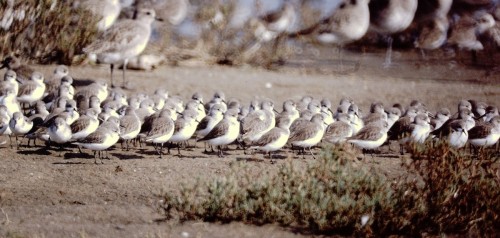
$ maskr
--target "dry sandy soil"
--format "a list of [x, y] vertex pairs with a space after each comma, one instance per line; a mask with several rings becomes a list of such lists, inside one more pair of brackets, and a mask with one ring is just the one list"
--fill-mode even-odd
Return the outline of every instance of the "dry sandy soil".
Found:
[[[283, 158], [273, 165], [261, 154], [245, 155], [240, 151], [232, 151], [224, 158], [203, 154], [200, 143], [198, 148], [182, 151], [182, 156], [170, 155], [160, 160], [150, 146], [143, 150], [123, 151], [118, 147], [110, 151], [111, 159], [105, 160], [103, 165], [95, 165], [91, 155], [81, 154], [74, 148], [66, 149], [60, 157], [58, 151], [50, 150], [46, 151], [41, 147], [12, 149], [7, 145], [0, 149], [0, 237], [268, 237], [296, 237], [305, 236], [275, 225], [256, 226], [239, 223], [218, 224], [195, 221], [180, 223], [173, 221], [161, 221], [162, 215], [157, 208], [162, 199], [157, 194], [178, 191], [181, 184], [193, 182], [196, 178], [211, 179], [228, 173], [232, 164], [245, 163], [256, 171], [263, 170], [276, 171], [277, 166], [285, 162]], [[217, 88], [223, 90], [229, 98], [236, 98], [246, 104], [254, 98], [270, 98], [278, 104], [289, 98], [297, 100], [306, 94], [319, 98], [330, 98], [335, 106], [341, 98], [348, 96], [355, 100], [365, 112], [372, 101], [377, 100], [389, 105], [399, 102], [406, 106], [412, 99], [420, 99], [433, 111], [444, 106], [454, 109], [460, 99], [476, 99], [500, 106], [500, 86], [499, 65], [491, 65], [499, 60], [487, 55], [480, 55], [480, 64], [490, 64], [489, 68], [453, 60], [441, 52], [430, 55], [428, 61], [420, 60], [419, 54], [413, 51], [395, 53], [395, 67], [386, 70], [381, 68], [384, 53], [351, 53], [344, 51], [345, 60], [341, 62], [328, 50], [307, 50], [273, 71], [250, 67], [199, 66], [161, 67], [151, 72], [129, 71], [128, 75], [135, 92], [143, 91], [149, 93], [160, 87], [167, 88], [170, 94], [187, 98], [197, 91], [209, 99]], [[373, 166], [381, 172], [390, 176], [400, 173], [399, 160], [391, 156], [380, 156], [361, 161], [364, 166]], [[71, 68], [71, 74], [77, 79], [108, 79], [108, 66], [80, 66]], [[291, 156], [295, 163], [301, 166], [314, 162], [312, 158], [302, 159], [284, 151], [283, 157]], [[34, 66], [48, 76], [55, 66]], [[359, 68], [353, 69], [355, 62], [359, 62]]]

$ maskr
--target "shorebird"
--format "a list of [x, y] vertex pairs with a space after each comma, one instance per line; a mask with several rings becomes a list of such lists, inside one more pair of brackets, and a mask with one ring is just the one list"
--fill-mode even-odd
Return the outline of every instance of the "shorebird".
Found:
[[[186, 110], [182, 112], [182, 117], [177, 119], [175, 122], [175, 127], [174, 134], [170, 137], [169, 142], [172, 143], [177, 143], [178, 153], [178, 155], [181, 155], [180, 150], [180, 144], [178, 143], [185, 142], [191, 138], [196, 130], [199, 121], [196, 120], [197, 113], [193, 110]], [[168, 153], [170, 154], [170, 146], [168, 149]]]
[[10, 88], [8, 89], [6, 89], [5, 93], [0, 101], [0, 105], [2, 105], [6, 107], [7, 112], [10, 117], [16, 112], [20, 112], [21, 110], [20, 104], [19, 103], [17, 99], [17, 94], [16, 94], [14, 89]]
[[416, 143], [423, 144], [428, 137], [431, 131], [431, 126], [429, 123], [430, 121], [427, 115], [422, 113], [415, 116], [414, 122], [404, 129], [406, 129], [402, 133], [402, 137], [399, 141], [400, 147], [400, 151], [401, 155], [404, 155], [404, 145], [411, 142]]
[[291, 127], [290, 134], [289, 143], [293, 146], [301, 148], [303, 153], [303, 158], [305, 158], [305, 153], [304, 151], [307, 147], [314, 159], [315, 157], [311, 149], [311, 148], [319, 143], [323, 137], [325, 130], [326, 124], [324, 120], [325, 119], [323, 114], [315, 114], [309, 122], [303, 123], [297, 127], [292, 130]]
[[[62, 78], [66, 76], [70, 77], [72, 77], [67, 74], [69, 74], [69, 70], [67, 66], [63, 65], [58, 65], [55, 69], [52, 76], [44, 79], [44, 82], [46, 86], [44, 97], [51, 93], [56, 92], [61, 84]], [[71, 78], [71, 82], [72, 84], [72, 80]], [[74, 95], [74, 90], [73, 93]]]
[[11, 131], [13, 136], [15, 136], [16, 141], [17, 149], [19, 149], [19, 145], [18, 136], [23, 136], [29, 132], [32, 128], [33, 126], [33, 122], [29, 121], [21, 112], [15, 112], [11, 118], [9, 123], [10, 131]]
[[14, 92], [17, 96], [19, 89], [19, 84], [17, 81], [17, 74], [12, 70], [7, 70], [4, 75], [4, 80], [0, 82], [0, 95], [4, 95], [6, 90], [9, 89], [13, 89]]
[[243, 141], [246, 141], [251, 143], [257, 140], [264, 134], [270, 130], [275, 126], [275, 122], [274, 105], [271, 101], [264, 101], [261, 105], [262, 109], [248, 114], [242, 121], [241, 124], [242, 128], [241, 129], [242, 137]]
[[214, 106], [216, 104], [222, 104], [227, 107], [225, 99], [225, 94], [221, 91], [216, 91], [213, 96], [213, 97], [209, 102], [205, 104], [205, 109], [206, 111], [210, 111], [210, 108]]
[[373, 31], [388, 37], [388, 44], [385, 61], [383, 65], [385, 69], [392, 65], [392, 46], [393, 40], [392, 35], [403, 31], [409, 27], [413, 20], [418, 6], [418, 0], [372, 0], [368, 3], [370, 14], [370, 26]]
[[461, 120], [455, 120], [448, 124], [449, 130], [445, 131], [444, 130], [442, 134], [446, 141], [453, 148], [458, 149], [464, 147], [466, 144], [469, 136], [468, 134], [468, 130], [466, 129], [466, 125], [465, 121]]
[[119, 0], [86, 0], [81, 3], [80, 7], [89, 10], [93, 15], [99, 19], [97, 23], [97, 29], [102, 32], [103, 32], [112, 26], [115, 22], [119, 15], [121, 10], [121, 5]]
[[379, 123], [373, 123], [369, 125], [364, 126], [358, 133], [351, 137], [347, 138], [347, 143], [351, 143], [360, 148], [364, 150], [372, 150], [377, 148], [384, 144], [387, 138], [388, 125], [386, 121], [379, 121]]
[[497, 107], [493, 106], [488, 106], [485, 111], [486, 111], [482, 118], [483, 118], [484, 121], [489, 121], [494, 117], [500, 115]]
[[[354, 103], [351, 99], [347, 98], [342, 98], [339, 103], [339, 106], [338, 106], [336, 111], [334, 115], [334, 118], [338, 118], [336, 117], [340, 114], [348, 113], [349, 109], [350, 106]], [[356, 107], [356, 111], [358, 111], [357, 106]]]
[[479, 13], [472, 16], [464, 15], [459, 18], [457, 22], [453, 25], [450, 36], [448, 39], [448, 45], [457, 47], [459, 51], [464, 49], [472, 52], [473, 61], [476, 62], [476, 52], [484, 49], [483, 44], [478, 40], [478, 36], [484, 33], [489, 29], [495, 26], [495, 20], [490, 14], [486, 13]]
[[43, 75], [39, 72], [35, 72], [31, 75], [30, 80], [26, 81], [20, 85], [17, 100], [21, 103], [27, 104], [30, 106], [35, 102], [39, 100], [43, 97], [45, 90], [46, 87], [43, 81], [44, 79]]
[[49, 139], [50, 142], [54, 142], [58, 144], [60, 148], [61, 151], [62, 149], [62, 145], [70, 140], [72, 136], [72, 132], [71, 129], [64, 118], [60, 117], [56, 117], [55, 119], [50, 126], [49, 126], [47, 131]]
[[403, 136], [405, 132], [410, 130], [409, 128], [412, 123], [417, 115], [418, 115], [418, 109], [410, 106], [406, 111], [405, 115], [397, 120], [390, 128], [388, 132], [388, 139], [391, 140], [399, 140]]
[[370, 24], [370, 12], [368, 6], [368, 0], [358, 0], [354, 1], [350, 0], [343, 0], [330, 16], [307, 28], [291, 34], [292, 37], [303, 35], [309, 35], [313, 36], [315, 41], [324, 44], [342, 46], [360, 39], [366, 34]]
[[447, 40], [448, 33], [449, 27], [449, 23], [448, 19], [446, 15], [442, 17], [437, 17], [433, 19], [424, 25], [420, 31], [418, 38], [414, 43], [414, 47], [421, 49], [421, 53], [425, 60], [425, 50], [434, 50], [439, 48], [445, 44]]
[[151, 9], [139, 9], [136, 13], [136, 19], [128, 19], [117, 22], [104, 32], [101, 38], [92, 43], [83, 50], [92, 58], [96, 58], [97, 62], [108, 64], [110, 64], [111, 78], [111, 86], [115, 86], [113, 82], [113, 73], [114, 65], [117, 64], [123, 63], [123, 82], [122, 86], [126, 87], [125, 73], [129, 59], [138, 55], [146, 48], [151, 34], [151, 25], [154, 20], [160, 20], [162, 19], [156, 18], [155, 11]]
[[71, 140], [77, 141], [86, 137], [90, 134], [96, 131], [99, 125], [98, 115], [97, 111], [91, 108], [90, 108], [73, 123], [70, 126], [72, 134]]
[[[202, 119], [198, 125], [196, 129], [196, 135], [198, 138], [202, 138], [206, 136], [223, 118], [224, 109], [222, 105], [218, 104], [220, 105], [214, 105], [207, 116]], [[207, 152], [206, 147], [205, 145], [205, 152]]]
[[482, 118], [485, 113], [486, 113], [486, 108], [489, 106], [484, 102], [473, 100], [468, 100], [471, 104], [472, 108], [471, 110], [474, 114], [475, 118]]
[[425, 58], [425, 50], [434, 50], [440, 48], [445, 43], [446, 43], [449, 26], [448, 14], [452, 6], [453, 0], [428, 0], [426, 1], [419, 1], [414, 20], [419, 26], [419, 34], [418, 38], [414, 43], [415, 47], [421, 49], [422, 56]]
[[482, 147], [488, 147], [493, 145], [497, 143], [500, 137], [500, 116], [495, 116], [488, 122], [474, 127], [468, 131], [469, 136], [468, 140], [471, 145]]
[[360, 115], [360, 110], [357, 105], [353, 103], [353, 104], [350, 105], [347, 110], [347, 114], [351, 117], [354, 125], [353, 128], [353, 135], [357, 134], [364, 126], [363, 120], [362, 119]]
[[431, 119], [431, 122], [432, 130], [437, 130], [442, 127], [444, 123], [450, 119], [451, 113], [449, 109], [447, 108], [442, 108], [436, 113], [435, 117]]
[[108, 89], [108, 84], [105, 82], [101, 81], [97, 81], [87, 86], [81, 88], [75, 93], [74, 97], [76, 98], [80, 97], [89, 98], [92, 96], [96, 96], [99, 100], [101, 102], [105, 101], [107, 98], [109, 94]]
[[286, 100], [283, 104], [283, 111], [276, 116], [276, 123], [277, 125], [281, 123], [281, 121], [287, 121], [286, 128], [290, 128], [291, 125], [295, 120], [299, 118], [300, 114], [296, 107], [296, 104], [291, 100]]
[[349, 136], [350, 138], [353, 134], [353, 123], [350, 117], [350, 115], [346, 114], [339, 114], [337, 117], [337, 121], [334, 122], [327, 127], [324, 135], [323, 138], [324, 141], [334, 144], [340, 144], [346, 141]]
[[125, 114], [124, 116], [120, 118], [120, 138], [125, 142], [125, 146], [127, 151], [129, 150], [129, 142], [137, 137], [141, 129], [141, 124], [142, 124], [134, 109], [130, 107], [126, 107], [128, 108], [125, 110]]
[[[9, 124], [10, 120], [11, 117], [8, 114], [7, 109], [4, 105], [0, 105], [0, 135], [8, 135], [10, 136], [12, 132], [11, 132]], [[4, 140], [2, 140], [1, 145], [5, 144], [7, 142]]]
[[250, 19], [249, 25], [252, 30], [253, 34], [256, 39], [256, 42], [246, 49], [243, 54], [245, 58], [253, 54], [260, 48], [263, 43], [275, 40], [273, 48], [273, 55], [277, 52], [279, 44], [285, 35], [283, 34], [288, 31], [294, 23], [296, 18], [296, 13], [294, 8], [292, 4], [288, 2], [285, 2], [282, 8], [277, 11], [269, 13], [265, 15], [258, 18], [254, 18]]
[[15, 56], [7, 56], [1, 63], [0, 69], [5, 68], [15, 71], [17, 75], [17, 77], [16, 77], [19, 82], [23, 83], [31, 78], [32, 74], [36, 71], [33, 68], [27, 65], [23, 64], [19, 58]]
[[223, 119], [204, 137], [196, 141], [207, 141], [210, 145], [218, 147], [218, 156], [223, 158], [224, 154], [223, 151], [222, 146], [231, 144], [238, 138], [240, 129], [240, 124], [238, 120], [238, 112], [234, 109], [226, 111]]
[[145, 141], [153, 143], [155, 148], [161, 159], [163, 152], [163, 146], [165, 142], [169, 141], [173, 134], [174, 134], [175, 124], [172, 118], [172, 116], [177, 113], [173, 110], [168, 109], [164, 109], [159, 113], [157, 117], [152, 117], [149, 121], [142, 126], [147, 128], [142, 128], [147, 131], [144, 134]]
[[277, 151], [284, 147], [289, 139], [290, 133], [288, 126], [288, 122], [282, 119], [276, 126], [266, 133], [256, 141], [253, 142], [250, 149], [256, 149], [261, 150], [269, 154], [269, 158], [273, 164], [272, 157], [272, 152]]
[[[435, 130], [431, 133], [439, 138], [443, 138], [450, 135], [453, 131], [462, 130], [462, 129], [466, 132], [473, 128], [476, 124], [472, 113], [468, 108], [464, 108], [460, 111], [458, 119], [450, 119], [441, 126], [438, 130]], [[461, 142], [465, 145], [467, 137], [463, 143], [463, 136], [461, 135], [456, 137], [461, 138], [456, 140], [459, 142], [453, 143], [452, 147], [459, 148], [463, 146]]]
[[331, 109], [331, 102], [329, 99], [325, 98], [321, 100], [321, 110], [320, 110], [325, 116], [325, 123], [329, 125], [330, 124], [334, 122], [335, 120], [333, 116], [334, 116], [334, 114]]
[[86, 137], [74, 143], [74, 144], [94, 151], [94, 163], [97, 164], [97, 157], [101, 158], [101, 163], [103, 163], [102, 158], [102, 152], [108, 149], [117, 143], [119, 139], [120, 130], [119, 125], [119, 120], [116, 118], [113, 119], [111, 118], [99, 126], [98, 130], [90, 134]]

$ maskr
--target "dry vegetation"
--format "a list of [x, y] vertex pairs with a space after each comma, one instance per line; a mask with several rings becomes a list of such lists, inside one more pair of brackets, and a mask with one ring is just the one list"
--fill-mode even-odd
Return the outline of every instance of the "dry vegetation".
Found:
[[71, 7], [71, 1], [59, 3], [53, 5], [52, 1], [45, 1], [30, 0], [26, 1], [15, 1], [14, 6], [9, 6], [6, 0], [0, 3], [0, 11], [3, 19], [7, 21], [0, 29], [0, 43], [0, 55], [16, 54], [27, 60], [32, 60], [38, 63], [55, 63], [71, 65], [75, 56], [82, 53], [81, 49], [92, 41], [95, 37], [97, 30], [95, 26], [98, 19], [94, 18], [88, 11]]
[[500, 225], [500, 179], [498, 167], [493, 167], [499, 155], [483, 152], [476, 156], [472, 157], [453, 150], [446, 144], [440, 143], [413, 147], [411, 159], [402, 159], [403, 166], [408, 172], [392, 183], [383, 175], [367, 168], [358, 166], [345, 149], [325, 149], [320, 160], [304, 169], [298, 169], [290, 162], [281, 166], [278, 173], [271, 175], [266, 173], [253, 175], [246, 169], [245, 165], [237, 165], [229, 175], [210, 181], [199, 181], [193, 185], [185, 185], [178, 194], [165, 194], [163, 208], [167, 217], [185, 220], [223, 221], [221, 222], [240, 221], [259, 225], [267, 223], [278, 223], [283, 226], [294, 228], [306, 233], [384, 236], [394, 234], [415, 236], [423, 233], [438, 234], [452, 234], [457, 233], [484, 236], [498, 233]]

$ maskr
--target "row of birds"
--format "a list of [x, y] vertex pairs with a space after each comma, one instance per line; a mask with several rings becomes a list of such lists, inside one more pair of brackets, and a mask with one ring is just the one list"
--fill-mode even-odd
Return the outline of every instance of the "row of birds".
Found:
[[500, 116], [497, 107], [481, 102], [461, 100], [455, 117], [448, 108], [441, 109], [434, 114], [428, 111], [422, 102], [414, 101], [406, 108], [399, 104], [387, 108], [381, 103], [373, 103], [365, 116], [352, 99], [342, 99], [334, 111], [329, 99], [317, 100], [310, 96], [303, 97], [300, 101], [286, 100], [280, 113], [276, 111], [274, 103], [269, 100], [251, 101], [249, 105], [242, 105], [237, 99], [227, 100], [223, 92], [216, 92], [211, 100], [205, 103], [201, 94], [196, 93], [186, 101], [179, 97], [169, 95], [165, 89], [157, 89], [154, 94], [136, 93], [129, 96], [120, 89], [109, 90], [107, 83], [97, 82], [75, 89], [67, 66], [56, 66], [53, 77], [47, 79], [39, 72], [34, 71], [29, 79], [20, 79], [14, 70], [7, 70], [0, 84], [0, 134], [15, 137], [19, 149], [18, 136], [27, 137], [30, 141], [39, 139], [61, 146], [72, 144], [92, 150], [96, 159], [101, 157], [101, 153], [119, 142], [128, 150], [132, 141], [151, 143], [161, 158], [164, 144], [177, 145], [180, 154], [179, 145], [193, 138], [217, 147], [219, 156], [223, 156], [223, 148], [235, 142], [243, 146], [268, 152], [271, 158], [271, 152], [277, 151], [288, 145], [303, 150], [308, 149], [313, 156], [311, 148], [322, 142], [337, 144], [350, 143], [363, 149], [376, 149], [389, 140], [398, 140], [403, 154], [406, 143], [423, 143], [430, 138], [440, 138], [455, 148], [463, 148], [468, 141], [473, 146], [487, 147], [496, 144], [500, 137]]

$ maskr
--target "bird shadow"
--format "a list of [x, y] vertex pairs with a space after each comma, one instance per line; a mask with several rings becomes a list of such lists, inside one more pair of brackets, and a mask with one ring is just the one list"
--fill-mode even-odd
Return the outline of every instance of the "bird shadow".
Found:
[[89, 79], [74, 79], [73, 82], [73, 86], [78, 87], [88, 86], [89, 85], [95, 82], [95, 80]]
[[265, 162], [266, 160], [264, 159], [252, 157], [250, 158], [237, 157], [236, 160], [236, 161], [241, 162], [241, 161], [250, 162]]
[[110, 155], [115, 157], [119, 159], [120, 160], [129, 160], [140, 159], [144, 159], [145, 157], [140, 155], [132, 154], [127, 154], [115, 153], [111, 153]]
[[34, 150], [23, 150], [19, 149], [17, 152], [18, 154], [27, 155], [52, 155], [52, 153], [46, 148], [38, 148]]
[[64, 161], [66, 162], [55, 162], [51, 164], [58, 165], [74, 165], [87, 164], [83, 162], [82, 162]]
[[95, 157], [91, 154], [86, 153], [72, 152], [68, 152], [64, 154], [64, 159], [92, 159]]

